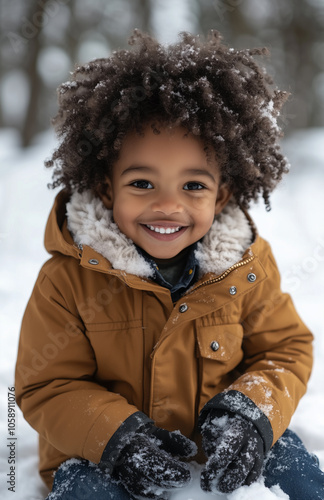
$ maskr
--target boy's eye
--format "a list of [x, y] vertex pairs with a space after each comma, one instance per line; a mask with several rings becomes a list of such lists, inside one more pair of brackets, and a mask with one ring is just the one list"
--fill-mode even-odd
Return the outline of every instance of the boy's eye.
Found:
[[184, 187], [185, 190], [200, 190], [205, 188], [206, 187], [197, 182], [189, 182], [185, 184]]
[[139, 180], [131, 183], [131, 185], [137, 188], [142, 189], [153, 189], [153, 188], [152, 184], [148, 181], [144, 180]]

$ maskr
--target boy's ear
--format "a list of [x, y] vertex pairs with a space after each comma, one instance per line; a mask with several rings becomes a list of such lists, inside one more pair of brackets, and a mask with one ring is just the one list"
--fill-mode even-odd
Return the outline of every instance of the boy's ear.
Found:
[[111, 179], [107, 177], [104, 183], [100, 184], [95, 190], [95, 194], [100, 198], [106, 208], [110, 210], [113, 208], [113, 192]]
[[215, 215], [219, 214], [224, 208], [228, 202], [232, 195], [231, 191], [230, 191], [228, 186], [224, 183], [223, 183], [219, 185], [218, 192], [215, 207]]

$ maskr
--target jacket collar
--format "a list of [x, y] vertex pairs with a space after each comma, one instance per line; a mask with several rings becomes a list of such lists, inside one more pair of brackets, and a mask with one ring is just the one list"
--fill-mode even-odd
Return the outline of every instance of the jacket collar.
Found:
[[[87, 245], [106, 258], [114, 269], [118, 269], [145, 278], [151, 278], [154, 274], [154, 269], [148, 261], [138, 252], [134, 243], [120, 231], [113, 219], [111, 210], [107, 210], [100, 199], [89, 190], [81, 193], [74, 192], [66, 206], [68, 230], [72, 233], [76, 245]], [[200, 277], [209, 271], [218, 275], [222, 273], [241, 259], [245, 251], [252, 243], [253, 233], [251, 223], [245, 214], [234, 202], [230, 202], [221, 213], [216, 217], [209, 231], [198, 244], [195, 255], [199, 265]]]

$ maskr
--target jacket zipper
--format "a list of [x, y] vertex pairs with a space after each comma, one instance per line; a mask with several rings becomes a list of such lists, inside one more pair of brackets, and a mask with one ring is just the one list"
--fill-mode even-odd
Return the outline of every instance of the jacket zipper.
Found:
[[206, 281], [198, 285], [187, 292], [188, 294], [197, 290], [198, 288], [221, 281], [226, 277], [234, 270], [247, 264], [254, 260], [255, 256], [254, 255], [250, 257], [249, 258], [239, 262], [230, 267], [220, 275], [219, 276], [212, 279]]

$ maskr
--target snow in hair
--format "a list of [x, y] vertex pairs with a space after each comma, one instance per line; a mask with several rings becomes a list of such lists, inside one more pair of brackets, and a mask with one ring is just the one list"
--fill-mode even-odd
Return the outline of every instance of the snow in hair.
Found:
[[220, 164], [223, 181], [228, 184], [237, 202], [246, 208], [261, 195], [269, 209], [269, 195], [288, 168], [286, 160], [280, 152], [278, 141], [282, 134], [277, 122], [279, 111], [288, 94], [276, 89], [263, 69], [255, 61], [253, 56], [267, 54], [266, 49], [240, 50], [229, 48], [221, 42], [221, 36], [217, 31], [211, 30], [207, 39], [184, 32], [180, 34], [180, 41], [167, 46], [162, 45], [153, 37], [135, 30], [129, 41], [131, 49], [114, 51], [110, 57], [97, 59], [75, 69], [69, 82], [64, 83], [58, 88], [59, 111], [53, 122], [62, 143], [45, 164], [49, 167], [54, 167], [52, 188], [61, 185], [70, 191], [76, 190], [80, 192], [100, 186], [113, 167], [126, 136], [131, 130], [142, 134], [145, 126], [149, 124], [157, 134], [162, 126], [172, 127], [180, 125], [196, 136], [200, 136], [206, 147], [206, 154], [211, 154]]

